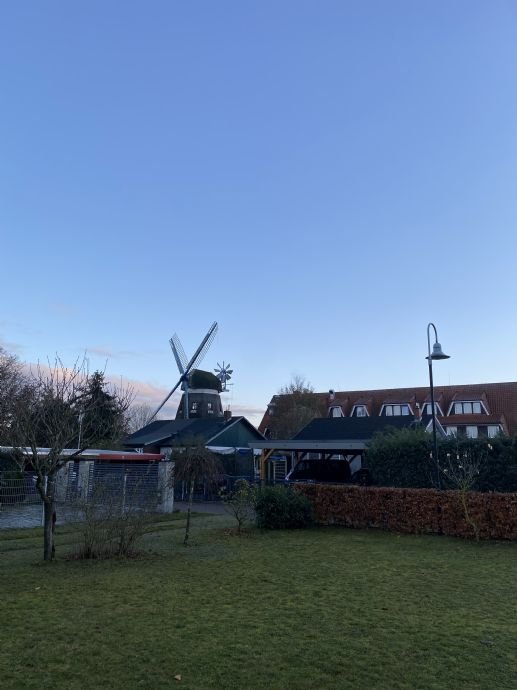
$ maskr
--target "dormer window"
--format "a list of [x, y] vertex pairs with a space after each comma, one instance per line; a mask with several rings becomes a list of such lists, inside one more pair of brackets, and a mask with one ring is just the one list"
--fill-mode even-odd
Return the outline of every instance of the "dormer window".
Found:
[[343, 411], [341, 407], [342, 406], [336, 405], [330, 407], [328, 413], [328, 417], [335, 418], [339, 418], [344, 417]]
[[351, 415], [353, 417], [364, 417], [369, 416], [368, 413], [367, 409], [365, 405], [354, 405]]
[[381, 416], [407, 416], [411, 414], [410, 408], [408, 404], [384, 404], [381, 412]]
[[449, 414], [459, 415], [466, 414], [479, 414], [486, 413], [486, 409], [481, 401], [463, 401], [459, 402], [453, 402], [452, 409]]
[[[429, 401], [423, 405], [422, 414], [425, 415], [429, 415], [429, 417], [432, 413], [432, 405]], [[435, 402], [434, 405], [435, 411], [435, 415], [442, 416], [443, 416], [443, 412], [442, 411], [439, 404]]]

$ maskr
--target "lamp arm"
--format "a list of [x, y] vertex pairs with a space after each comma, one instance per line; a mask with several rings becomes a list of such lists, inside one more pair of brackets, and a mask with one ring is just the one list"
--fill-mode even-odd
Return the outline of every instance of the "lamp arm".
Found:
[[431, 360], [431, 355], [430, 334], [430, 327], [432, 326], [433, 329], [435, 334], [435, 342], [438, 342], [438, 338], [436, 326], [435, 327], [434, 323], [430, 322], [427, 327], [428, 352], [429, 358], [429, 364]]

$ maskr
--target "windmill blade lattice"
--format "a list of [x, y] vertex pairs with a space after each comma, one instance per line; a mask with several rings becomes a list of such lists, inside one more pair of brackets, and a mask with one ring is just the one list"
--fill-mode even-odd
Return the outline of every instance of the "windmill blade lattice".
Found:
[[185, 372], [187, 365], [187, 358], [185, 354], [184, 350], [177, 334], [174, 334], [172, 338], [169, 341], [170, 345], [178, 367], [180, 373], [182, 376]]
[[189, 373], [191, 369], [195, 369], [199, 365], [213, 341], [217, 332], [218, 328], [217, 322], [214, 322], [198, 348], [188, 364], [186, 368], [186, 373]]
[[[218, 328], [217, 322], [213, 322], [210, 328], [200, 344], [189, 362], [187, 364], [187, 358], [180, 340], [176, 333], [172, 337], [169, 341], [181, 376], [173, 388], [154, 413], [150, 419], [149, 424], [156, 416], [177, 389], [181, 385], [187, 397], [188, 395], [188, 377], [191, 371], [197, 367], [201, 361], [215, 338]], [[188, 419], [188, 408], [184, 411]]]

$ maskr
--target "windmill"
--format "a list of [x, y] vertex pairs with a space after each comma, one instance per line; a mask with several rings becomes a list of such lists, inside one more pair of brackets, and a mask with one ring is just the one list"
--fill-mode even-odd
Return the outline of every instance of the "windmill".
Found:
[[[211, 373], [198, 370], [197, 367], [201, 362], [212, 343], [218, 330], [218, 325], [215, 321], [211, 326], [188, 363], [181, 341], [176, 333], [171, 337], [169, 341], [180, 375], [179, 379], [173, 388], [154, 413], [150, 421], [152, 421], [174, 393], [180, 386], [184, 392], [176, 417], [189, 418], [189, 390], [200, 391], [197, 395], [196, 406], [201, 408], [203, 402], [207, 411], [214, 412], [216, 417], [223, 415], [219, 395], [222, 386], [219, 380]], [[206, 400], [207, 396], [212, 397], [216, 396], [217, 400]], [[213, 407], [215, 402], [215, 410]], [[198, 416], [205, 416], [200, 414]]]
[[222, 365], [217, 361], [217, 368], [214, 369], [216, 376], [220, 381], [222, 386], [222, 392], [228, 392], [228, 388], [227, 383], [232, 377], [233, 371], [230, 367], [230, 364], [225, 364], [224, 359]]

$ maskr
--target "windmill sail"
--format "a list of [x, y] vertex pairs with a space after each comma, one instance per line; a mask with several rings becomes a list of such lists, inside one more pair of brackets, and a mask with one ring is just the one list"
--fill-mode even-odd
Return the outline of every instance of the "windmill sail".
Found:
[[201, 362], [214, 339], [218, 329], [218, 325], [217, 322], [214, 322], [205, 336], [203, 340], [197, 349], [186, 368], [186, 374], [190, 373], [190, 370], [197, 367]]
[[180, 340], [177, 334], [174, 334], [170, 340], [171, 349], [172, 349], [180, 374], [184, 375], [187, 365], [187, 358]]
[[154, 419], [160, 411], [180, 385], [182, 381], [182, 379], [180, 379], [173, 388], [163, 401], [155, 411], [150, 419], [148, 423], [149, 423], [154, 420]]
[[[199, 365], [213, 341], [216, 335], [218, 328], [217, 322], [213, 322], [207, 333], [196, 350], [190, 361], [187, 364], [187, 358], [180, 340], [176, 333], [169, 341], [180, 375], [179, 379], [173, 388], [156, 410], [148, 422], [152, 421], [182, 383], [188, 401], [188, 387], [189, 373]], [[188, 419], [188, 405], [186, 404], [184, 414]]]

